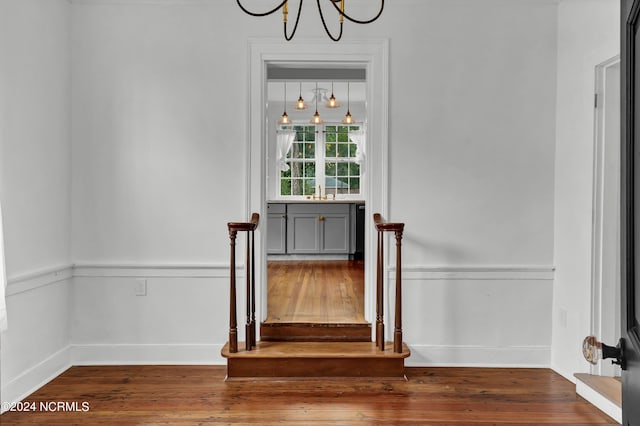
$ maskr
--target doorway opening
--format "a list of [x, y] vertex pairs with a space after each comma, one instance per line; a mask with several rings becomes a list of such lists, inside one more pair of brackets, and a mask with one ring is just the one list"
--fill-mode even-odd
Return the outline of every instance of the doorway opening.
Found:
[[366, 69], [360, 64], [290, 64], [272, 63], [267, 65], [267, 104], [266, 108], [267, 146], [266, 164], [267, 218], [267, 315], [261, 326], [261, 339], [268, 341], [370, 341], [372, 327], [364, 318], [364, 274], [365, 270], [363, 221], [360, 213], [366, 209], [365, 197], [367, 177], [364, 161], [367, 137], [366, 106]]
[[[371, 213], [387, 214], [388, 193], [387, 175], [388, 165], [388, 135], [387, 91], [388, 44], [387, 40], [346, 42], [339, 45], [316, 41], [288, 44], [280, 42], [258, 40], [250, 41], [249, 124], [247, 199], [247, 212], [259, 212], [263, 219], [257, 235], [256, 296], [259, 301], [255, 314], [263, 324], [274, 311], [269, 294], [269, 276], [279, 274], [270, 272], [267, 253], [273, 251], [272, 236], [278, 234], [290, 258], [283, 261], [303, 265], [313, 260], [327, 263], [303, 270], [307, 277], [337, 273], [349, 277], [353, 268], [345, 268], [349, 263], [356, 266], [362, 279], [360, 287], [356, 284], [349, 289], [343, 286], [331, 292], [332, 297], [342, 293], [357, 292], [357, 307], [351, 310], [369, 326], [375, 318], [375, 263], [368, 260], [375, 259], [375, 232]], [[323, 96], [322, 91], [310, 92], [311, 86], [329, 90], [331, 81], [338, 93], [338, 85], [353, 81], [356, 86], [349, 85], [349, 94], [339, 102], [350, 104], [352, 95], [356, 103], [350, 112], [362, 129], [347, 128], [349, 141], [343, 141], [344, 125], [339, 120], [333, 128], [328, 111], [319, 106], [319, 112], [326, 115], [324, 126], [316, 131], [313, 142], [320, 145], [324, 157], [319, 176], [304, 175], [308, 170], [303, 169], [303, 174], [284, 174], [274, 168], [277, 152], [271, 150], [270, 143], [275, 137], [277, 119], [283, 114], [284, 85], [282, 80], [287, 80], [287, 113], [295, 117], [291, 99], [302, 94], [307, 102], [314, 101], [306, 111], [304, 128], [293, 130], [307, 134], [305, 127], [316, 109], [314, 96]], [[344, 166], [338, 150], [343, 149], [352, 150], [355, 146], [338, 146], [352, 141], [351, 130], [365, 132], [366, 152], [359, 164], [360, 170], [352, 165]], [[362, 218], [362, 259], [358, 259], [350, 244], [353, 228], [349, 225], [357, 212], [357, 203], [361, 203], [367, 212]], [[305, 69], [316, 75], [272, 78], [275, 88], [269, 87], [273, 72], [289, 72], [293, 69]], [[283, 188], [289, 191], [289, 200], [297, 202], [291, 211], [288, 204], [284, 214], [276, 212], [284, 204]], [[362, 92], [364, 107], [362, 114], [356, 113], [358, 90]], [[278, 228], [282, 223], [298, 232], [289, 238], [289, 232], [281, 233]], [[297, 146], [296, 158], [305, 159], [307, 147]], [[331, 321], [342, 326], [348, 323], [338, 318], [341, 314], [333, 312]], [[317, 300], [325, 297], [327, 289], [316, 285]], [[353, 72], [365, 76], [359, 89]], [[298, 305], [313, 300], [298, 294]], [[334, 153], [331, 139], [325, 139], [332, 132], [336, 137]], [[303, 309], [290, 318], [293, 322], [305, 313]], [[353, 73], [348, 77], [337, 77], [336, 72]], [[307, 85], [307, 93], [301, 93], [300, 84]], [[279, 159], [292, 163], [290, 154]], [[322, 206], [322, 213], [307, 211]], [[371, 340], [371, 329], [367, 328], [367, 341]], [[297, 285], [294, 290], [300, 292], [305, 285]], [[290, 292], [285, 301], [293, 303]], [[355, 281], [344, 277], [341, 282]], [[286, 311], [286, 303], [278, 306]], [[329, 170], [339, 166], [341, 171]], [[346, 111], [341, 111], [341, 121]], [[336, 305], [329, 303], [326, 309]], [[303, 144], [307, 139], [295, 143]]]
[[[594, 137], [593, 222], [592, 235], [592, 265], [591, 314], [590, 335], [595, 336], [598, 341], [614, 346], [621, 336], [621, 259], [620, 196], [621, 192], [620, 131], [620, 58], [616, 56], [596, 66]], [[591, 366], [590, 374], [576, 374], [576, 392], [613, 418], [620, 422], [622, 418], [622, 391], [620, 366], [603, 361]]]
[[[593, 226], [592, 253], [592, 283], [591, 332], [600, 342], [618, 342], [620, 335], [620, 297], [621, 293], [620, 280], [620, 108], [620, 58], [616, 56], [596, 66], [596, 93], [594, 159]], [[621, 377], [620, 367], [606, 362], [602, 362], [591, 366], [591, 374], [612, 377]]]

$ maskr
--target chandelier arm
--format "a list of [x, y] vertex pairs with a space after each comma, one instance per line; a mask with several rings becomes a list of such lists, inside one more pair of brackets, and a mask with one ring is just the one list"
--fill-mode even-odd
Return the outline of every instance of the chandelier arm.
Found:
[[[291, 41], [296, 33], [300, 17], [302, 8], [303, 0], [300, 0], [299, 7], [297, 13], [295, 24], [292, 32], [289, 37], [287, 34], [287, 22], [284, 22], [284, 36], [286, 41]], [[284, 4], [288, 0], [285, 0]]]
[[[384, 0], [381, 0], [380, 10], [379, 11], [376, 16], [368, 20], [359, 20], [351, 17], [344, 12], [340, 10], [340, 9], [336, 3], [332, 0], [330, 0], [330, 2], [340, 15], [344, 16], [346, 19], [352, 22], [360, 24], [368, 24], [373, 22], [378, 19], [381, 15], [383, 11], [384, 7]], [[318, 0], [318, 4], [319, 4], [319, 0]]]
[[240, 0], [236, 0], [238, 5], [241, 9], [243, 11], [249, 15], [256, 17], [262, 17], [267, 16], [275, 12], [284, 6], [287, 1], [289, 0], [284, 0], [277, 6], [273, 9], [267, 12], [261, 13], [256, 13], [252, 12], [247, 9], [241, 4]]
[[340, 31], [338, 35], [339, 36], [333, 36], [330, 31], [325, 21], [320, 2], [320, 0], [317, 0], [317, 4], [319, 12], [320, 18], [326, 33], [332, 40], [336, 42], [340, 40], [342, 36], [343, 30], [343, 24], [344, 23], [340, 22]]

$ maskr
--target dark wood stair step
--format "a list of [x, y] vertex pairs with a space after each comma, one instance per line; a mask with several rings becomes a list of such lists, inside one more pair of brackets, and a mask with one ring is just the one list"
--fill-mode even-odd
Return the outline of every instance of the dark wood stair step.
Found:
[[[227, 380], [252, 380], [263, 379], [268, 380], [330, 378], [372, 378], [405, 380], [404, 361], [411, 354], [409, 349], [405, 343], [401, 354], [393, 352], [393, 343], [387, 343], [385, 351], [379, 351], [373, 342], [261, 342], [251, 351], [240, 349], [235, 353], [230, 353], [227, 344], [222, 349], [222, 356], [227, 358]], [[238, 348], [244, 348], [244, 344], [239, 344]]]
[[262, 341], [314, 342], [318, 341], [331, 342], [371, 342], [371, 325], [368, 323], [337, 324], [327, 323], [276, 323], [266, 322], [261, 324], [260, 329], [260, 337]]

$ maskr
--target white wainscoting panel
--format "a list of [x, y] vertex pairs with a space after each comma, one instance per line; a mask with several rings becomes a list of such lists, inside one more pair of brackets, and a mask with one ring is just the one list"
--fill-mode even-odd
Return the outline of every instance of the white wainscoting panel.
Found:
[[16, 277], [9, 277], [7, 291], [8, 329], [1, 334], [0, 340], [2, 378], [1, 389], [2, 401], [7, 402], [19, 401], [70, 367], [69, 348], [70, 337], [69, 320], [69, 295], [71, 284], [72, 268], [69, 264], [44, 270]]
[[[219, 352], [228, 338], [229, 316], [229, 266], [225, 265], [79, 265], [75, 267], [72, 297], [73, 310], [71, 319], [72, 349], [72, 362], [78, 365], [117, 364], [225, 364]], [[237, 274], [237, 313], [239, 338], [243, 339], [245, 312], [243, 271], [239, 266]], [[136, 290], [141, 281], [146, 285], [146, 295], [136, 295]]]
[[[552, 266], [470, 266], [454, 267], [410, 266], [402, 270], [403, 294], [403, 338], [413, 351], [406, 365], [421, 366], [549, 367], [550, 363], [552, 291], [554, 270]], [[393, 336], [395, 292], [395, 269], [389, 268], [387, 275], [387, 284], [385, 290], [385, 332], [388, 340]]]

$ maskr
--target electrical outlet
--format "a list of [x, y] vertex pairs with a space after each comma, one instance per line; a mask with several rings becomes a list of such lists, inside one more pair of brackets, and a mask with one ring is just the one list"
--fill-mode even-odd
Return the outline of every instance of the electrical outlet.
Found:
[[147, 280], [145, 279], [136, 279], [135, 290], [135, 295], [138, 296], [146, 296], [147, 294]]

